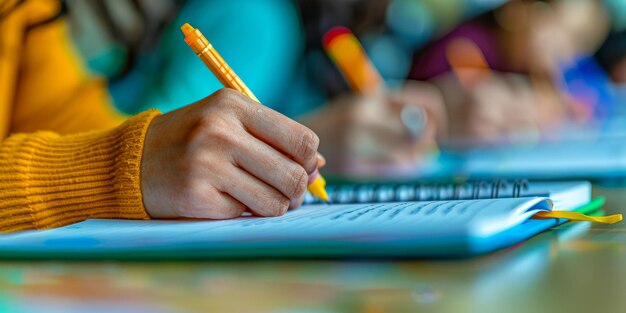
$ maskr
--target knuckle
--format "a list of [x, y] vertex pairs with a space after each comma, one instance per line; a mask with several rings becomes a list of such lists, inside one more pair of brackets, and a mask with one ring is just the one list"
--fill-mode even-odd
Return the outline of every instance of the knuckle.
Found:
[[221, 88], [213, 94], [219, 101], [220, 102], [228, 102], [232, 100], [235, 95], [234, 93], [237, 93], [233, 90], [228, 88]]
[[228, 88], [222, 88], [215, 93], [215, 97], [216, 96], [221, 108], [225, 109], [233, 113], [243, 113], [247, 105], [250, 100], [241, 93], [235, 90]]
[[290, 204], [290, 200], [284, 197], [280, 197], [277, 201], [274, 213], [274, 216], [280, 216], [285, 214], [289, 208]]
[[[303, 131], [298, 132], [295, 145], [296, 149], [296, 157], [304, 161], [305, 166], [311, 166], [310, 162], [314, 161], [316, 157], [316, 153], [318, 149], [319, 145], [319, 137], [312, 131], [308, 129], [304, 129]], [[306, 169], [309, 170], [309, 168]]]
[[288, 186], [287, 195], [289, 198], [294, 199], [300, 197], [306, 191], [308, 179], [308, 175], [304, 168], [298, 166], [292, 169], [287, 172], [289, 176], [288, 182]]
[[290, 204], [290, 200], [286, 198], [281, 195], [273, 195], [269, 194], [266, 196], [262, 198], [264, 198], [261, 203], [265, 206], [263, 211], [265, 216], [279, 216], [284, 214], [288, 209]]

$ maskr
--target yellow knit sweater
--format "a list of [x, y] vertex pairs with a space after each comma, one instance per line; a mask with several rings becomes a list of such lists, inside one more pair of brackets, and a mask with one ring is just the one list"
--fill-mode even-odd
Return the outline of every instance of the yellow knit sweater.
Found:
[[113, 110], [103, 82], [86, 74], [69, 42], [64, 20], [57, 17], [61, 9], [59, 1], [47, 0], [1, 0], [0, 9], [0, 231], [11, 231], [57, 227], [94, 217], [140, 219], [149, 218], [143, 206], [140, 184], [140, 165], [146, 131], [152, 119], [159, 113], [155, 110], [145, 112], [124, 122], [124, 118]]

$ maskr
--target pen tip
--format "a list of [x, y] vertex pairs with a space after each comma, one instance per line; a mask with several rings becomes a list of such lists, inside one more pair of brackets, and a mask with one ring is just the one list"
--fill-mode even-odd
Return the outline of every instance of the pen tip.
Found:
[[345, 34], [351, 34], [352, 32], [348, 28], [341, 26], [336, 26], [331, 29], [324, 34], [322, 41], [324, 46], [328, 47], [333, 40], [339, 36]]
[[329, 198], [327, 193], [325, 189], [325, 181], [321, 175], [318, 175], [314, 180], [308, 187], [309, 192], [314, 196], [325, 202], [328, 202]]
[[183, 34], [187, 35], [195, 30], [194, 29], [189, 23], [188, 23], [184, 23], [180, 28], [183, 33]]

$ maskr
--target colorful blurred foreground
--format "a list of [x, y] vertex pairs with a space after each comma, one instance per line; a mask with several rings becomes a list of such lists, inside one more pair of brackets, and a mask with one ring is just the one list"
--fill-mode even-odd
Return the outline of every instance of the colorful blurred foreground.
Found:
[[[479, 258], [460, 261], [383, 262], [379, 261], [276, 261], [270, 260], [248, 261], [149, 263], [92, 262], [87, 263], [33, 262], [0, 262], [0, 311], [5, 312], [114, 312], [401, 312], [620, 312], [626, 305], [626, 300], [622, 294], [626, 284], [626, 228], [621, 224], [610, 226], [591, 225], [586, 223], [570, 223], [553, 229], [515, 247]], [[615, 202], [607, 205], [607, 213], [626, 212], [617, 208], [617, 204], [625, 200], [623, 190], [601, 190]]]

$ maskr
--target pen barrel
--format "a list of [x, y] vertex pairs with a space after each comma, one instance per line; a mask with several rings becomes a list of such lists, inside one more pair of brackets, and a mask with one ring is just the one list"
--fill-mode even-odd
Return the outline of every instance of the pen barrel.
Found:
[[196, 42], [196, 45], [192, 47], [194, 51], [198, 51], [197, 54], [203, 62], [212, 72], [224, 86], [239, 91], [253, 100], [260, 103], [260, 102], [252, 92], [225, 61], [208, 40], [201, 36]]
[[341, 32], [338, 34], [330, 34], [331, 38], [326, 41], [324, 47], [328, 55], [340, 70], [353, 91], [362, 94], [373, 94], [379, 91], [383, 85], [383, 79], [367, 55], [364, 49], [356, 37], [348, 30], [344, 28], [338, 28], [335, 32]]

